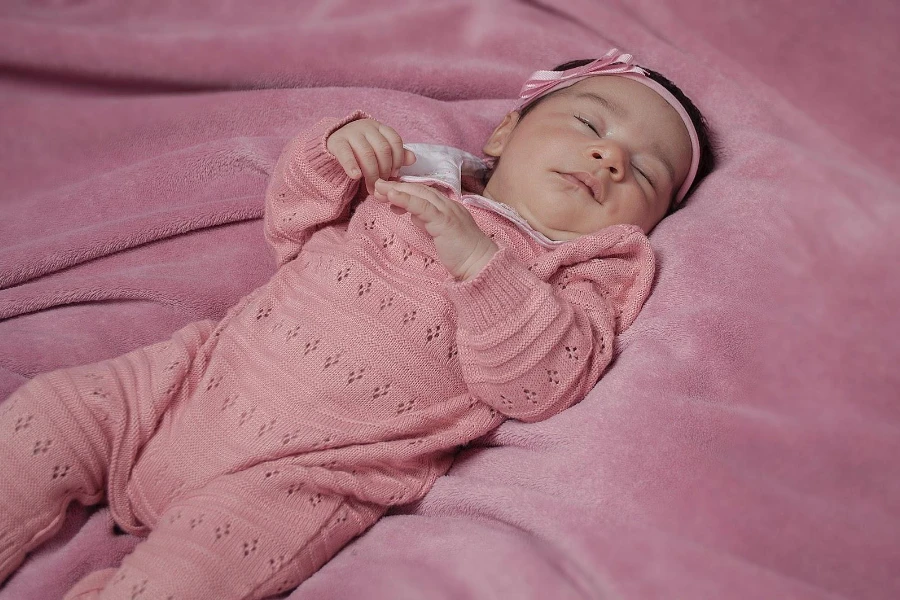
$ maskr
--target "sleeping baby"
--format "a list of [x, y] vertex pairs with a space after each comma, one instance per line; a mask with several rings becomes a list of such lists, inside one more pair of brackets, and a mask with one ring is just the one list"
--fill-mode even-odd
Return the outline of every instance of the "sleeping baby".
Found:
[[633, 65], [631, 56], [614, 50], [599, 60], [578, 61], [531, 75], [516, 106], [494, 129], [483, 148], [488, 162], [454, 148], [405, 144], [395, 130], [361, 112], [321, 122], [289, 143], [278, 162], [266, 195], [265, 234], [279, 266], [270, 281], [244, 298], [219, 321], [190, 323], [167, 340], [105, 362], [38, 375], [0, 405], [0, 582], [6, 579], [32, 550], [59, 530], [70, 502], [107, 503], [119, 528], [144, 538], [118, 567], [92, 573], [75, 585], [66, 598], [215, 600], [271, 597], [297, 586], [392, 507], [420, 499], [449, 467], [458, 448], [511, 418], [529, 422], [547, 419], [583, 398], [610, 364], [618, 335], [634, 321], [652, 286], [655, 258], [646, 234], [683, 201], [711, 169], [713, 159], [705, 120], [685, 95], [660, 74]]

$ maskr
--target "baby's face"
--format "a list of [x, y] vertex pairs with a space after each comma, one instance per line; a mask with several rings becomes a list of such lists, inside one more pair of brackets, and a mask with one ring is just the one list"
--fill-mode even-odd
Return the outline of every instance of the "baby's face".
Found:
[[486, 154], [501, 158], [484, 192], [485, 196], [511, 206], [537, 230], [553, 240], [570, 240], [615, 224], [635, 224], [648, 233], [665, 215], [671, 200], [686, 178], [691, 162], [691, 147], [689, 135], [679, 115], [661, 96], [645, 85], [623, 77], [599, 76], [585, 79], [544, 99], [520, 120], [518, 113], [510, 113], [492, 134], [484, 148]]

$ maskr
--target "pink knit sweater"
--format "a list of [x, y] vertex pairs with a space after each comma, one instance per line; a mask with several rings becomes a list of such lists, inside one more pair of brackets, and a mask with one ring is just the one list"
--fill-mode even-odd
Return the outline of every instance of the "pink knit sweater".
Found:
[[[323, 498], [350, 498], [360, 506], [386, 507], [416, 500], [447, 470], [458, 447], [498, 426], [505, 419], [544, 420], [583, 398], [611, 361], [616, 335], [632, 323], [650, 290], [655, 261], [647, 237], [634, 226], [615, 226], [550, 250], [540, 245], [504, 216], [482, 207], [468, 207], [478, 225], [501, 249], [477, 277], [465, 282], [454, 281], [438, 260], [432, 240], [404, 214], [396, 214], [384, 203], [357, 196], [358, 182], [349, 179], [324, 146], [329, 133], [364, 114], [356, 113], [343, 120], [328, 120], [290, 143], [279, 160], [266, 197], [265, 235], [275, 251], [279, 269], [269, 282], [243, 299], [217, 326], [198, 324], [184, 331], [198, 350], [191, 358], [174, 341], [134, 355], [158, 367], [129, 368], [135, 379], [115, 384], [159, 391], [139, 429], [147, 431], [146, 444], [124, 439], [115, 441], [107, 497], [117, 522], [132, 533], [152, 533], [125, 562], [157, 561], [145, 570], [189, 574], [228, 557], [236, 567], [220, 582], [223, 590], [241, 590], [242, 573], [255, 573], [256, 581], [295, 555], [311, 511], [324, 510]], [[312, 570], [348, 539], [335, 535], [333, 545], [308, 561]], [[346, 514], [335, 511], [319, 538], [348, 520]], [[101, 380], [104, 374], [87, 373], [84, 381]], [[157, 565], [167, 559], [172, 569]]]
[[388, 506], [418, 500], [450, 465], [453, 449], [497, 427], [506, 417], [529, 421], [544, 420], [583, 398], [611, 360], [616, 333], [632, 323], [650, 290], [655, 265], [647, 237], [635, 226], [616, 226], [549, 253], [498, 214], [473, 208], [475, 221], [502, 248], [476, 279], [456, 283], [437, 260], [432, 240], [405, 215], [394, 214], [387, 205], [370, 199], [359, 204], [348, 221], [348, 209], [359, 187], [324, 148], [331, 131], [364, 114], [356, 113], [343, 120], [323, 122], [290, 143], [280, 159], [267, 194], [265, 232], [280, 267], [273, 279], [232, 309], [213, 334], [216, 341], [205, 348], [209, 362], [190, 402], [173, 408], [137, 463], [130, 486], [140, 498], [140, 521], [151, 527], [164, 508], [169, 491], [189, 480], [195, 487], [218, 474], [265, 462], [288, 467], [300, 478], [333, 492]]

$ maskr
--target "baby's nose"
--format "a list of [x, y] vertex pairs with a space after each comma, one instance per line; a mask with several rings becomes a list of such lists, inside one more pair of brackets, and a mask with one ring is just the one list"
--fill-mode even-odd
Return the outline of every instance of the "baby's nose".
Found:
[[624, 176], [625, 170], [625, 152], [618, 144], [610, 143], [601, 145], [597, 145], [590, 150], [590, 156], [593, 160], [597, 161], [601, 169], [607, 169], [614, 180], [620, 179]]

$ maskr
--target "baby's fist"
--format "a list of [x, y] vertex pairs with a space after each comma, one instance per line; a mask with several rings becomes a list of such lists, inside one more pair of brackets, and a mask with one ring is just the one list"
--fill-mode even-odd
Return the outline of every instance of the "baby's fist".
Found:
[[392, 128], [373, 119], [360, 119], [349, 123], [332, 133], [328, 138], [326, 144], [327, 150], [339, 161], [347, 175], [353, 179], [364, 177], [367, 191], [373, 193], [375, 181], [380, 178], [385, 180], [396, 177], [401, 167], [413, 164], [417, 158], [412, 152], [404, 148], [400, 135]]

